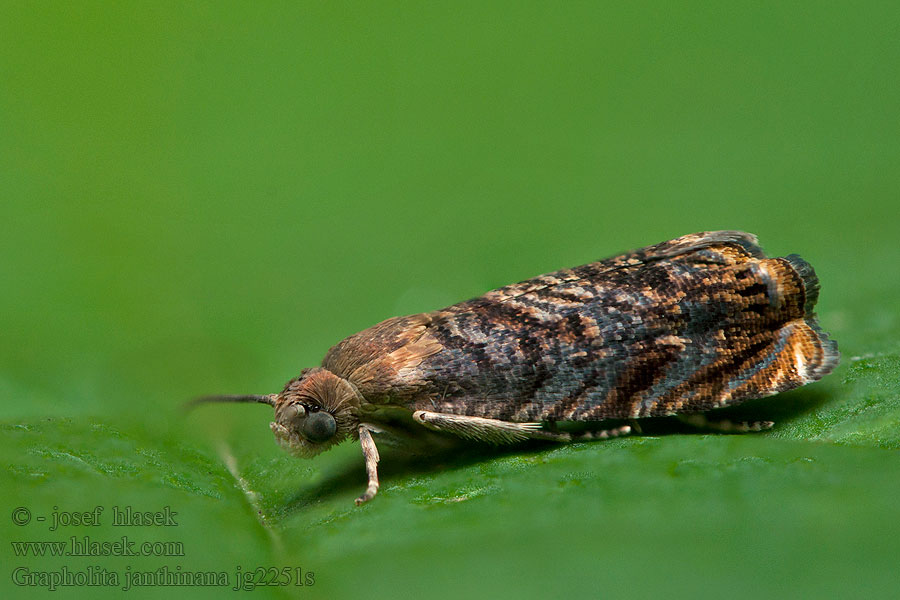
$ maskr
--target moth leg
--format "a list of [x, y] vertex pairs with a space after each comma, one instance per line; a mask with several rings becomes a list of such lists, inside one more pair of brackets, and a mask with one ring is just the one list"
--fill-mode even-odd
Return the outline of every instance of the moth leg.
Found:
[[605, 439], [627, 435], [631, 433], [633, 429], [631, 425], [624, 425], [619, 427], [601, 430], [573, 433], [548, 431], [542, 430], [533, 432], [530, 437], [534, 439], [539, 439], [562, 442], [576, 442], [600, 439]]
[[537, 433], [542, 433], [540, 423], [533, 422], [527, 423], [517, 423], [488, 418], [441, 413], [420, 410], [413, 413], [413, 419], [425, 427], [437, 431], [451, 433], [460, 437], [467, 439], [495, 444], [503, 444], [512, 443], [535, 437]]
[[774, 422], [770, 421], [737, 422], [733, 422], [729, 420], [712, 421], [703, 413], [695, 413], [691, 414], [680, 414], [675, 416], [682, 422], [699, 429], [706, 429], [723, 433], [738, 433], [755, 432], [767, 430], [773, 427]]
[[370, 427], [365, 424], [360, 424], [359, 429], [359, 438], [365, 460], [368, 480], [368, 485], [366, 491], [354, 501], [357, 506], [372, 499], [377, 493], [379, 487], [379, 483], [377, 471], [377, 465], [380, 459], [378, 451], [371, 433]]
[[468, 439], [496, 444], [512, 443], [529, 439], [536, 439], [560, 442], [583, 441], [594, 439], [603, 439], [625, 435], [631, 432], [632, 428], [628, 425], [616, 428], [578, 433], [559, 432], [544, 430], [540, 422], [518, 423], [486, 418], [422, 411], [416, 411], [413, 415], [414, 420], [430, 429], [450, 433]]

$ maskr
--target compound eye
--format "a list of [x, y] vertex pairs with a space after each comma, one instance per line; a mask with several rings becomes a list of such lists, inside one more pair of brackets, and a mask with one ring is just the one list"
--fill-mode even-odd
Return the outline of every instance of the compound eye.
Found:
[[309, 414], [302, 427], [302, 433], [307, 440], [320, 443], [328, 440], [333, 437], [336, 431], [336, 423], [334, 417], [326, 411], [322, 410]]

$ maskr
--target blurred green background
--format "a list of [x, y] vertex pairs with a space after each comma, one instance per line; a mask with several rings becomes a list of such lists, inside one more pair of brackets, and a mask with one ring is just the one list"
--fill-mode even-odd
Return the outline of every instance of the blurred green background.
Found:
[[[889, 596], [900, 587], [900, 274], [900, 85], [900, 9], [896, 3], [425, 3], [5, 2], [0, 9], [0, 396], [3, 596], [39, 596], [41, 589], [14, 586], [9, 573], [16, 565], [44, 571], [97, 565], [112, 571], [170, 569], [227, 571], [287, 566], [315, 572], [314, 586], [256, 589], [270, 597], [384, 597], [392, 594], [629, 597]], [[361, 452], [351, 443], [309, 462], [293, 459], [275, 447], [264, 406], [213, 407], [185, 418], [177, 405], [197, 393], [272, 393], [343, 337], [391, 316], [439, 308], [514, 281], [696, 231], [721, 228], [751, 230], [771, 254], [801, 253], [822, 279], [819, 319], [838, 341], [844, 358], [835, 373], [811, 387], [740, 407], [741, 416], [779, 421], [771, 433], [743, 436], [706, 435], [662, 421], [639, 437], [564, 447], [540, 446], [499, 453], [483, 449], [410, 461], [383, 452], [381, 494], [364, 508], [351, 505], [365, 483]], [[135, 540], [182, 540], [185, 557], [16, 557], [9, 541], [121, 538], [122, 528], [15, 526], [7, 515], [21, 505], [37, 516], [98, 506], [179, 511], [179, 527], [126, 530]], [[145, 588], [128, 592], [134, 597], [219, 597], [221, 588]], [[66, 595], [113, 596], [115, 588], [73, 588]]]

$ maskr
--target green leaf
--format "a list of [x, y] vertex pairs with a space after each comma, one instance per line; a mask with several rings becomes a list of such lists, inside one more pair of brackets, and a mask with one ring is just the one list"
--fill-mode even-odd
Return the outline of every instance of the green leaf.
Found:
[[[0, 461], [2, 597], [34, 597], [47, 588], [40, 573], [103, 571], [120, 583], [62, 586], [54, 593], [93, 598], [121, 596], [129, 573], [144, 573], [127, 597], [223, 597], [239, 579], [288, 575], [289, 585], [258, 587], [253, 594], [275, 598], [484, 597], [892, 597], [900, 587], [900, 301], [898, 202], [900, 195], [900, 46], [896, 42], [897, 6], [703, 3], [463, 4], [376, 3], [336, 9], [328, 3], [80, 3], [69, 5], [6, 2], [0, 8], [0, 191]], [[360, 449], [349, 443], [308, 462], [290, 457], [273, 444], [265, 406], [208, 407], [185, 416], [180, 403], [198, 394], [275, 392], [344, 337], [396, 314], [433, 310], [508, 283], [692, 232], [729, 228], [754, 232], [772, 256], [797, 252], [814, 265], [822, 283], [819, 322], [838, 342], [844, 358], [833, 374], [807, 388], [723, 410], [722, 418], [776, 421], [768, 433], [714, 435], [665, 419], [647, 421], [639, 435], [601, 442], [492, 449], [477, 446], [413, 456], [382, 449], [382, 489], [372, 503], [353, 506], [366, 481]], [[86, 542], [183, 543], [177, 556], [24, 556], [20, 542]], [[177, 526], [113, 526], [113, 512], [128, 507], [142, 513], [175, 511]], [[165, 585], [171, 573], [225, 575], [229, 585]], [[54, 519], [96, 514], [101, 524], [52, 526]], [[30, 569], [32, 580], [15, 580], [18, 568]]]

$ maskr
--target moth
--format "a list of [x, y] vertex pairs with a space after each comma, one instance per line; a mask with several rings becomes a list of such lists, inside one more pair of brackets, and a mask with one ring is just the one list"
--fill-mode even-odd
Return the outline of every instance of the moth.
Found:
[[[789, 390], [817, 380], [830, 373], [840, 360], [837, 346], [818, 325], [814, 312], [820, 285], [811, 265], [797, 255], [768, 259], [752, 234], [736, 231], [716, 231], [691, 234], [600, 261], [535, 277], [434, 312], [390, 318], [339, 342], [328, 351], [319, 367], [305, 369], [276, 394], [204, 397], [194, 402], [259, 402], [275, 409], [270, 427], [278, 443], [298, 457], [312, 457], [349, 438], [360, 441], [369, 482], [357, 505], [374, 498], [379, 487], [376, 436], [388, 435], [400, 425], [407, 431], [430, 430], [479, 442], [510, 444], [530, 439], [564, 442], [628, 434], [631, 425], [603, 429], [600, 422], [662, 416], [701, 417], [706, 411]], [[596, 422], [597, 427], [579, 434], [559, 430], [562, 422]], [[743, 424], [743, 429], [763, 429], [772, 423]]]

